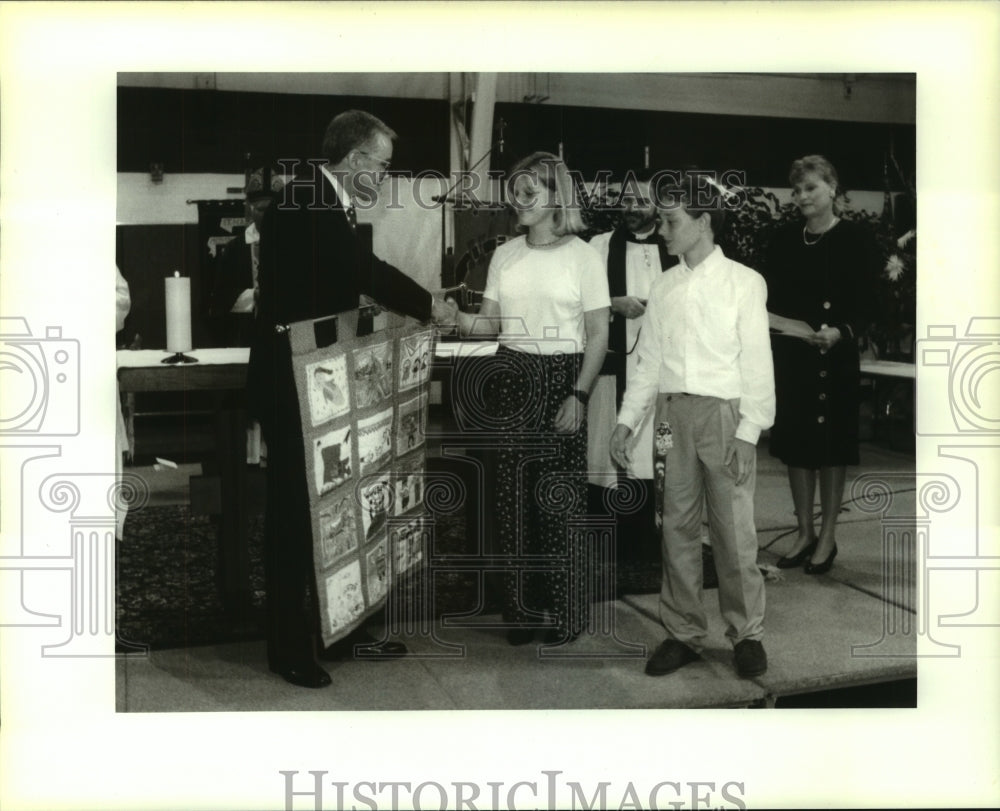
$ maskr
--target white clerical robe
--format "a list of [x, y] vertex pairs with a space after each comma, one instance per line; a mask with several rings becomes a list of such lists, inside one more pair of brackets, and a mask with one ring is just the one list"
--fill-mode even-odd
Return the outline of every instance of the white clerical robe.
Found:
[[[591, 396], [588, 412], [589, 433], [588, 438], [588, 466], [590, 483], [613, 488], [617, 481], [617, 469], [609, 457], [610, 438], [616, 423], [617, 408], [614, 376], [603, 375], [598, 378]], [[626, 246], [626, 291], [628, 295], [648, 300], [650, 286], [662, 272], [658, 245], [628, 242]], [[633, 436], [635, 450], [633, 466], [627, 473], [631, 476], [643, 479], [653, 479], [653, 410], [651, 409]], [[642, 327], [643, 317], [626, 320], [626, 348], [630, 351], [626, 359], [626, 385], [635, 372], [638, 356], [634, 350]], [[611, 231], [594, 237], [589, 243], [598, 251], [607, 267]]]

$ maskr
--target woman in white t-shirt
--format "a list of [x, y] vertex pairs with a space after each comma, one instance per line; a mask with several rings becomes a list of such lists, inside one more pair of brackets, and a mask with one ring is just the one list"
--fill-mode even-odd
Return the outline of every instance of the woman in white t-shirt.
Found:
[[574, 234], [584, 229], [574, 184], [564, 163], [551, 153], [536, 152], [514, 166], [507, 181], [508, 198], [517, 213], [519, 228], [527, 232], [499, 246], [492, 257], [480, 314], [459, 313], [457, 319], [462, 335], [497, 335], [500, 343], [494, 366], [478, 391], [455, 395], [491, 409], [486, 417], [498, 441], [495, 524], [499, 548], [509, 565], [504, 588], [504, 621], [509, 625], [508, 642], [516, 645], [531, 642], [537, 629], [544, 629], [544, 641], [557, 643], [574, 639], [587, 625], [589, 605], [581, 531], [573, 531], [572, 519], [586, 511], [586, 404], [606, 353], [610, 303], [606, 272], [598, 252]]

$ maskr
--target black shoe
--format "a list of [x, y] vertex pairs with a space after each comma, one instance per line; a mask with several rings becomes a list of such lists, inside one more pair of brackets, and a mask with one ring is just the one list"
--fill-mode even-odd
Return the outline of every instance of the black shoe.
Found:
[[784, 556], [779, 559], [776, 564], [779, 569], [786, 569], [798, 567], [810, 558], [817, 547], [818, 543], [818, 539], [814, 538], [810, 544], [794, 556]]
[[815, 575], [819, 575], [824, 574], [829, 571], [837, 554], [838, 550], [835, 544], [830, 554], [825, 561], [814, 565], [811, 561], [806, 563], [804, 570], [806, 574]]
[[742, 678], [750, 678], [761, 675], [767, 671], [767, 657], [762, 643], [756, 640], [746, 639], [737, 643], [734, 648], [734, 656], [735, 664], [738, 674]]
[[331, 685], [331, 679], [328, 673], [316, 663], [309, 662], [290, 666], [279, 666], [270, 668], [292, 685], [310, 688], [321, 688]]
[[407, 655], [408, 650], [404, 643], [391, 641], [382, 642], [362, 628], [318, 653], [318, 657], [323, 661], [342, 661], [354, 659], [369, 661], [377, 661], [397, 659]]
[[689, 663], [697, 660], [701, 657], [693, 650], [686, 645], [676, 640], [668, 638], [660, 645], [648, 660], [645, 669], [645, 674], [653, 676], [665, 675], [675, 671]]
[[535, 636], [535, 629], [519, 627], [508, 629], [506, 636], [507, 642], [513, 646], [521, 646], [529, 643], [533, 641]]

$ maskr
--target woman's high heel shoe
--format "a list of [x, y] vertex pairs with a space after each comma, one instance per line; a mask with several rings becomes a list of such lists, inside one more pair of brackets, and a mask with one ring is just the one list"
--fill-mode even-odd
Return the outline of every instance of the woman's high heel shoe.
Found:
[[779, 559], [776, 564], [779, 569], [786, 569], [798, 567], [810, 558], [818, 545], [818, 538], [814, 538], [810, 544], [794, 556], [784, 556]]
[[825, 561], [814, 565], [811, 561], [805, 564], [804, 570], [806, 574], [819, 575], [824, 574], [829, 571], [837, 554], [838, 549], [835, 544], [830, 554]]

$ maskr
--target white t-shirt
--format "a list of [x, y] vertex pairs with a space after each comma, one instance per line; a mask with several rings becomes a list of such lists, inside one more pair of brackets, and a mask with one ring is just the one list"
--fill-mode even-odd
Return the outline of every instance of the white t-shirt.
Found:
[[493, 254], [483, 297], [499, 303], [501, 319], [500, 342], [514, 349], [539, 354], [553, 354], [559, 352], [583, 352], [586, 342], [584, 312], [610, 307], [606, 270], [597, 251], [578, 237], [570, 236], [550, 247], [535, 248], [528, 246], [524, 235], [500, 245]]

